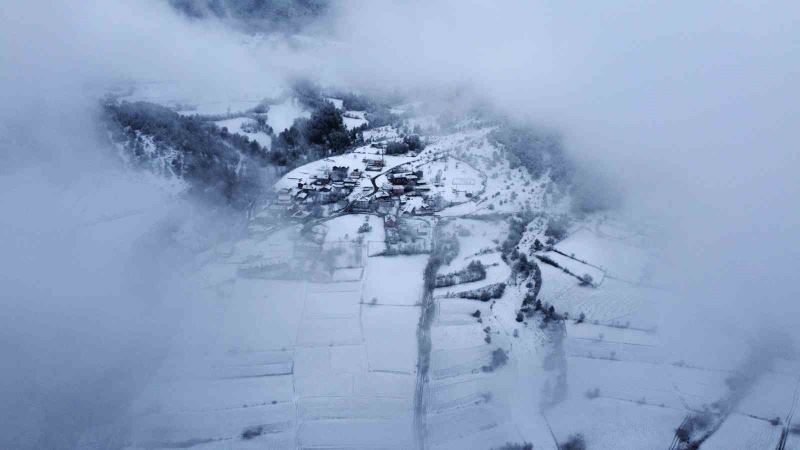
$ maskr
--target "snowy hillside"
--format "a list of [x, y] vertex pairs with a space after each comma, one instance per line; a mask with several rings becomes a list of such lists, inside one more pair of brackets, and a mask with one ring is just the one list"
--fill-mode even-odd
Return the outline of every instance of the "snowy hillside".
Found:
[[[795, 403], [780, 400], [798, 386], [785, 361], [748, 383], [743, 395], [729, 387], [738, 367], [705, 365], [664, 345], [649, 308], [671, 294], [659, 286], [652, 228], [609, 212], [576, 215], [562, 166], [539, 166], [550, 157], [520, 162], [519, 149], [506, 146], [494, 136], [501, 125], [471, 119], [453, 127], [427, 124], [434, 133], [410, 139], [409, 127], [423, 120], [407, 116], [390, 124], [372, 127], [365, 112], [345, 110], [342, 100], [327, 98], [355, 139], [346, 150], [284, 168], [276, 182], [263, 183], [249, 209], [247, 235], [199, 254], [200, 268], [193, 276], [205, 293], [195, 301], [193, 315], [213, 318], [211, 326], [190, 316], [180, 325], [169, 356], [132, 407], [129, 449], [226, 448], [492, 449], [511, 443], [532, 444], [534, 449], [585, 448], [689, 448], [700, 439], [708, 449], [770, 448], [783, 438], [790, 449], [795, 436], [773, 419], [790, 413]], [[173, 177], [181, 154], [136, 131], [134, 155], [143, 155], [154, 171]], [[303, 110], [295, 100], [285, 100], [268, 110], [266, 124], [284, 128], [283, 140], [316, 114]], [[230, 133], [242, 132], [268, 149], [277, 137], [254, 130], [254, 119], [241, 116], [214, 121]], [[775, 398], [775, 402], [750, 402], [754, 396]], [[421, 148], [407, 147], [418, 138]]]

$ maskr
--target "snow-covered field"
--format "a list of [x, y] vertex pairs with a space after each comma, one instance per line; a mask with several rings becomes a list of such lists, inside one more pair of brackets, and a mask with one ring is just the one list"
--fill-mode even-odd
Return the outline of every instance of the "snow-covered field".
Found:
[[[169, 355], [133, 406], [132, 449], [182, 448], [415, 449], [419, 436], [430, 449], [491, 449], [509, 442], [533, 444], [535, 449], [556, 449], [576, 433], [582, 434], [590, 450], [670, 448], [675, 430], [686, 417], [730, 395], [726, 382], [734, 368], [683, 362], [683, 351], [666, 345], [648, 311], [668, 294], [653, 283], [655, 253], [649, 250], [647, 229], [610, 214], [589, 215], [569, 225], [566, 236], [550, 248], [533, 250], [535, 240], [545, 241], [548, 220], [563, 213], [570, 199], [554, 187], [548, 175], [535, 179], [522, 169], [511, 169], [500, 151], [486, 139], [491, 128], [463, 128], [460, 132], [426, 137], [429, 146], [416, 156], [385, 156], [384, 171], [400, 165], [425, 171], [425, 179], [444, 200], [455, 203], [433, 217], [406, 219], [426, 222], [426, 244], [431, 240], [430, 224], [459, 243], [455, 258], [438, 268], [438, 275], [457, 273], [478, 260], [486, 270], [485, 278], [426, 291], [422, 280], [430, 255], [381, 256], [387, 248], [383, 216], [355, 213], [251, 234], [225, 248], [207, 252], [197, 280], [206, 290], [179, 329]], [[755, 382], [702, 449], [775, 448], [798, 400], [800, 367], [782, 359]], [[534, 291], [534, 276], [512, 272], [515, 257], [500, 251], [512, 228], [509, 216], [522, 213], [530, 220], [516, 248], [541, 270], [541, 288], [537, 298], [561, 318], [545, 320], [542, 312], [519, 314], [523, 299]], [[380, 157], [379, 144], [299, 166], [282, 177], [273, 187], [297, 192], [298, 182], [310, 183], [337, 165], [364, 171], [366, 158]], [[325, 276], [294, 271], [273, 278], [242, 275], [242, 268], [281, 265], [305, 266], [324, 265]], [[293, 100], [272, 106], [268, 115], [276, 132], [304, 113]], [[379, 172], [365, 172], [348, 200], [368, 195], [389, 180]], [[457, 294], [505, 283], [504, 294], [484, 301], [459, 298]], [[396, 128], [384, 127], [364, 132], [367, 143], [400, 138]], [[360, 112], [347, 111], [350, 129], [366, 120]], [[433, 305], [431, 322], [425, 322], [422, 307], [429, 298]], [[428, 372], [420, 364], [428, 350], [422, 336], [431, 338]], [[240, 129], [244, 118], [219, 121], [218, 125]], [[785, 448], [800, 448], [800, 438], [790, 433]], [[537, 254], [554, 262], [560, 269], [535, 258]], [[422, 199], [407, 198], [406, 209]], [[591, 286], [575, 277], [591, 276]]]
[[345, 111], [343, 114], [343, 121], [347, 129], [353, 129], [363, 125], [370, 123], [366, 118], [364, 111]]
[[[170, 355], [136, 401], [133, 410], [132, 448], [391, 448], [404, 449], [413, 447], [413, 395], [417, 358], [416, 329], [420, 314], [419, 303], [422, 293], [421, 275], [427, 256], [364, 257], [363, 269], [348, 281], [319, 283], [308, 281], [248, 279], [235, 275], [237, 265], [282, 254], [291, 259], [298, 230], [292, 226], [277, 231], [265, 239], [255, 237], [238, 242], [225, 258], [210, 262], [197, 277], [208, 285], [206, 297], [196, 299], [197, 307], [180, 327]], [[357, 228], [367, 219], [373, 229], [364, 238], [373, 243], [382, 242], [382, 221], [374, 216], [353, 215], [338, 217], [326, 223], [325, 245], [344, 242], [357, 237]]]
[[495, 213], [517, 213], [525, 210], [540, 211], [548, 207], [547, 189], [550, 184], [549, 177], [545, 176], [539, 179], [534, 179], [522, 168], [511, 169], [505, 158], [501, 157], [498, 149], [487, 140], [486, 135], [491, 131], [490, 127], [474, 130], [467, 130], [452, 134], [438, 137], [426, 150], [433, 152], [445, 152], [463, 161], [480, 173], [480, 182], [476, 177], [459, 175], [452, 177], [462, 184], [471, 179], [473, 185], [481, 184], [480, 195], [472, 197], [470, 201], [445, 209], [440, 215], [454, 217], [466, 215], [489, 215]]

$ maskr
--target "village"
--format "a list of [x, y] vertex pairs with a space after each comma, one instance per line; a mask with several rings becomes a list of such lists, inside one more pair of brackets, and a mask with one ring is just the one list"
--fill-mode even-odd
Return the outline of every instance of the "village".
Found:
[[275, 193], [267, 198], [254, 217], [255, 226], [270, 229], [270, 225], [287, 219], [312, 227], [318, 222], [343, 215], [353, 214], [378, 216], [382, 221], [388, 251], [402, 253], [427, 251], [430, 244], [430, 222], [421, 219], [449, 207], [478, 199], [485, 186], [480, 172], [464, 162], [451, 157], [449, 153], [432, 151], [412, 152], [401, 155], [386, 155], [385, 145], [373, 143], [356, 149], [352, 152], [313, 162], [290, 171], [275, 184]]
[[[435, 210], [435, 205], [441, 203], [441, 198], [431, 196], [431, 188], [425, 179], [423, 170], [411, 170], [402, 165], [384, 171], [385, 159], [365, 158], [361, 162], [365, 166], [352, 168], [344, 165], [323, 166], [315, 173], [306, 178], [297, 178], [296, 186], [280, 188], [272, 205], [272, 210], [292, 218], [303, 219], [309, 216], [325, 217], [344, 212], [377, 213], [387, 216], [387, 221], [396, 220], [396, 216], [403, 213], [418, 215], [432, 214]], [[386, 177], [381, 186], [376, 185], [382, 174]], [[374, 176], [369, 172], [380, 172]]]

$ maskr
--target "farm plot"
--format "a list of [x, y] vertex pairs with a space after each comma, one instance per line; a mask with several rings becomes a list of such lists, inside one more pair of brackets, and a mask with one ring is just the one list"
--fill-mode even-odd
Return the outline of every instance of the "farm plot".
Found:
[[363, 125], [367, 125], [369, 122], [366, 118], [364, 111], [354, 111], [348, 110], [343, 113], [343, 120], [345, 127], [349, 130], [359, 127]]
[[337, 217], [325, 222], [326, 231], [323, 247], [326, 251], [337, 252], [337, 258], [336, 267], [363, 267], [365, 263], [365, 257], [378, 254], [386, 249], [384, 225], [382, 218], [378, 216], [361, 214], [350, 214]]
[[[422, 286], [414, 287], [424, 266], [425, 257], [367, 258], [363, 279], [357, 282], [309, 284], [295, 355], [295, 391], [298, 415], [297, 442], [300, 448], [408, 448], [412, 439], [414, 373], [416, 364], [416, 344], [415, 333], [420, 311], [416, 306], [391, 306], [363, 303], [361, 298], [380, 292], [396, 292], [401, 294], [394, 300], [407, 303], [418, 302]], [[416, 266], [417, 272], [394, 274], [395, 268]], [[401, 267], [392, 265], [398, 258], [404, 261]]]
[[476, 195], [483, 191], [485, 182], [482, 173], [466, 163], [455, 158], [445, 157], [440, 159], [415, 166], [415, 168], [423, 171], [425, 179], [430, 183], [430, 195], [439, 195], [446, 205], [462, 203], [468, 201]]
[[639, 316], [646, 304], [647, 299], [656, 297], [659, 293], [652, 289], [637, 286], [615, 279], [606, 279], [600, 287], [581, 286], [580, 281], [559, 269], [546, 264], [540, 263], [543, 282], [538, 298], [553, 305], [557, 311], [569, 313], [570, 317], [577, 317], [583, 312], [589, 320], [597, 320], [601, 322], [624, 321], [629, 321], [639, 326], [645, 327], [653, 324]]
[[[652, 258], [641, 246], [633, 245], [629, 241], [607, 235], [586, 227], [581, 227], [555, 246], [559, 251], [591, 264], [586, 265], [558, 254], [547, 253], [552, 257], [580, 275], [585, 271], [592, 273], [591, 269], [599, 267], [612, 276], [634, 283], [640, 283], [645, 281], [646, 269]], [[623, 231], [619, 230], [616, 235], [622, 235]]]
[[261, 351], [281, 349], [288, 349], [294, 346], [303, 306], [304, 299], [305, 283], [286, 281], [273, 281], [265, 282], [260, 280], [238, 279], [232, 289], [224, 315], [219, 321], [219, 346], [224, 349], [242, 351]]
[[452, 262], [440, 268], [439, 275], [453, 273], [466, 268], [472, 261], [478, 261], [486, 269], [486, 279], [434, 289], [434, 297], [441, 297], [490, 285], [490, 284], [506, 282], [511, 272], [507, 264], [502, 260], [498, 245], [505, 237], [508, 227], [506, 221], [488, 221], [469, 219], [456, 219], [446, 225], [445, 232], [454, 234], [459, 240], [459, 252]]
[[[778, 449], [782, 427], [772, 425], [769, 421], [737, 414], [732, 414], [722, 425], [702, 446], [703, 449], [716, 450], [739, 450], [762, 449]], [[786, 449], [798, 448], [786, 445]]]
[[[296, 447], [387, 448], [408, 448], [412, 439], [414, 379], [417, 360], [416, 328], [421, 310], [416, 306], [422, 294], [421, 275], [428, 255], [404, 257], [364, 257], [365, 266], [347, 281], [319, 283], [242, 278], [227, 270], [229, 279], [209, 287], [206, 311], [199, 309], [182, 327], [170, 356], [136, 401], [132, 413], [138, 416], [133, 425], [134, 448], [173, 448], [190, 444], [199, 448], [291, 448]], [[222, 267], [244, 264], [282, 244], [273, 234], [272, 239], [237, 244], [226, 258], [228, 264], [209, 264], [206, 268], [215, 274]], [[330, 225], [328, 238], [345, 238], [343, 228], [364, 220], [361, 216]], [[361, 302], [365, 295], [380, 296], [387, 304], [368, 305]], [[374, 218], [373, 230], [381, 230], [382, 224]]]
[[625, 442], [626, 448], [641, 449], [668, 448], [673, 439], [674, 429], [683, 419], [685, 411], [626, 402], [613, 399], [599, 398], [592, 401], [576, 398], [571, 394], [568, 399], [546, 413], [548, 420], [556, 437], [560, 442], [564, 442], [573, 434], [580, 433], [584, 436], [588, 448], [603, 450], [616, 450], [620, 448], [620, 442]]
[[567, 340], [564, 345], [567, 363], [567, 390], [565, 400], [546, 412], [547, 419], [559, 441], [565, 441], [570, 434], [583, 433], [589, 448], [611, 449], [619, 447], [619, 442], [631, 443], [632, 448], [656, 448], [669, 445], [674, 436], [674, 430], [691, 410], [698, 410], [722, 397], [726, 392], [725, 381], [729, 374], [725, 371], [690, 367], [669, 363], [671, 356], [662, 349], [656, 335], [640, 330], [582, 324], [567, 323]]
[[367, 267], [365, 272], [363, 294], [364, 302], [369, 304], [409, 306], [419, 305], [422, 294], [423, 283], [421, 275], [427, 262], [428, 255], [413, 255], [411, 256], [382, 256], [369, 258]]
[[365, 335], [367, 339], [368, 366], [370, 371], [410, 374], [414, 374], [417, 360], [416, 328], [420, 313], [419, 307], [376, 306], [365, 305], [362, 311], [362, 318]]
[[443, 449], [482, 449], [493, 448], [508, 442], [521, 441], [519, 432], [502, 417], [498, 413], [497, 409], [491, 409], [484, 405], [472, 405], [465, 407], [428, 415], [427, 419], [428, 433], [428, 441], [432, 448]]
[[448, 208], [440, 213], [444, 216], [456, 216], [470, 214], [516, 213], [528, 209], [535, 211], [541, 210], [548, 203], [547, 188], [551, 183], [548, 174], [534, 180], [526, 170], [519, 168], [511, 169], [506, 159], [500, 156], [500, 149], [489, 143], [485, 136], [491, 129], [482, 129], [449, 135], [439, 140], [436, 145], [442, 151], [450, 151], [453, 156], [468, 163], [472, 167], [482, 173], [485, 184], [479, 199]]

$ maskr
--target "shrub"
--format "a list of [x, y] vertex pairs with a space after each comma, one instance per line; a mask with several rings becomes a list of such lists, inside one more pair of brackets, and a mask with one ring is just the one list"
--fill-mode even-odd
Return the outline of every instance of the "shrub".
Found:
[[544, 234], [549, 237], [557, 241], [565, 238], [569, 224], [565, 215], [560, 217], [556, 218], [551, 217], [548, 221], [546, 230]]
[[492, 353], [492, 359], [489, 365], [482, 366], [482, 370], [485, 372], [490, 372], [495, 370], [507, 364], [508, 356], [505, 350], [501, 348], [496, 348]]
[[578, 433], [573, 435], [569, 437], [567, 441], [559, 445], [561, 450], [586, 450], [586, 445], [585, 440], [582, 434]]
[[533, 445], [530, 443], [507, 443], [500, 447], [496, 447], [491, 450], [533, 450]]
[[245, 429], [241, 434], [241, 439], [245, 440], [249, 440], [261, 435], [264, 433], [264, 426], [255, 426], [251, 427]]
[[487, 301], [491, 299], [498, 299], [502, 297], [505, 289], [505, 283], [496, 283], [469, 291], [459, 292], [456, 296], [460, 298], [470, 299], [483, 301]]
[[[163, 106], [146, 102], [123, 102], [104, 105], [106, 123], [115, 141], [123, 141], [134, 164], [154, 168], [154, 164], [162, 160], [166, 162], [164, 169], [187, 181], [194, 192], [207, 196], [222, 197], [227, 203], [236, 207], [247, 207], [260, 193], [263, 185], [257, 166], [266, 162], [266, 154], [257, 143], [239, 134], [230, 133], [197, 117], [182, 116]], [[151, 138], [156, 149], [148, 152], [142, 142], [142, 136]]]
[[711, 416], [707, 411], [693, 414], [685, 419], [681, 425], [675, 430], [675, 437], [681, 442], [690, 443], [694, 434], [699, 434], [711, 424]]
[[486, 270], [482, 263], [478, 260], [473, 260], [466, 268], [459, 271], [437, 276], [436, 281], [436, 287], [443, 287], [452, 286], [458, 284], [482, 280], [486, 278]]

